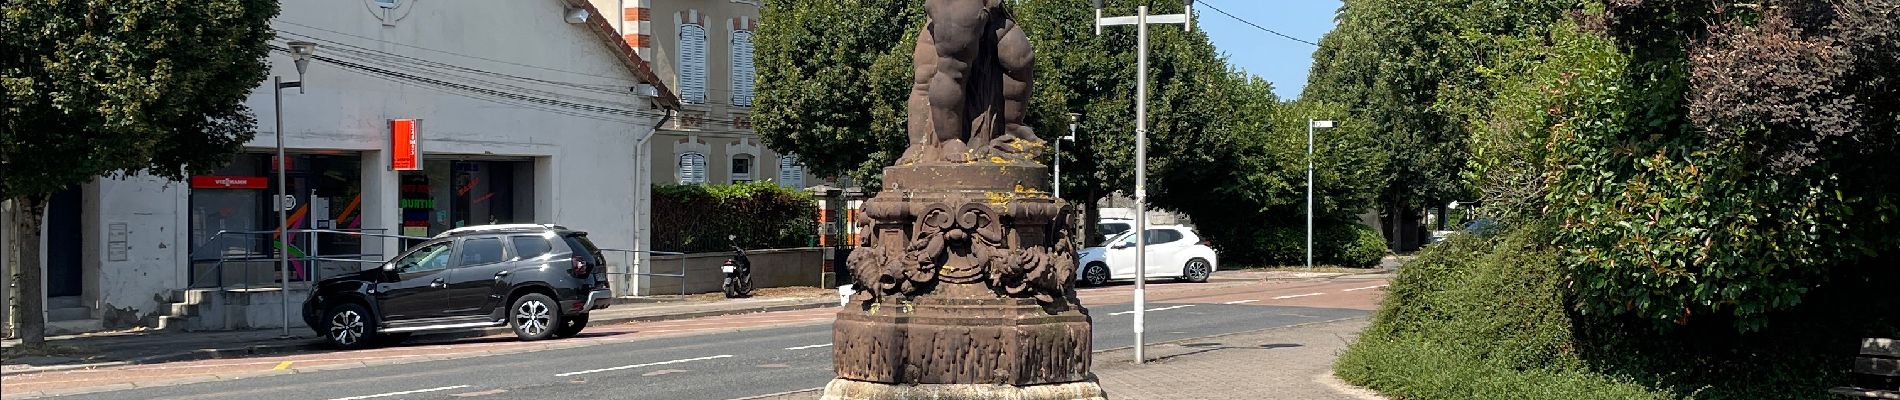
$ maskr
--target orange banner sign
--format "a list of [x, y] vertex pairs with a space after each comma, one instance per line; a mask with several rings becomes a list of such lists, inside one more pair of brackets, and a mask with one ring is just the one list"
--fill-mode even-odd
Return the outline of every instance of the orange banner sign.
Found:
[[420, 142], [417, 127], [419, 121], [414, 119], [391, 119], [390, 124], [392, 147], [392, 156], [390, 169], [397, 171], [418, 171], [422, 169]]

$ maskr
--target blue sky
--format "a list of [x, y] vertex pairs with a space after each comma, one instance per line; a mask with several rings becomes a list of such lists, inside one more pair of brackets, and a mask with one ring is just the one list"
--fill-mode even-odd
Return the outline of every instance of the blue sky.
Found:
[[1304, 86], [1315, 46], [1273, 35], [1214, 10], [1218, 8], [1262, 27], [1314, 43], [1334, 27], [1333, 17], [1341, 2], [1336, 0], [1196, 0], [1197, 29], [1204, 29], [1219, 51], [1227, 55], [1230, 63], [1273, 83], [1277, 95], [1284, 99], [1296, 98]]

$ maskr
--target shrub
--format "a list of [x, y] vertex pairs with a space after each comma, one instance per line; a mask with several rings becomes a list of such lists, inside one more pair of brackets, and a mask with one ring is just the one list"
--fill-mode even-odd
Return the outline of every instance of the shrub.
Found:
[[1387, 253], [1387, 243], [1382, 235], [1374, 228], [1360, 224], [1348, 224], [1342, 229], [1350, 236], [1336, 239], [1328, 242], [1336, 245], [1333, 252], [1329, 253], [1328, 263], [1350, 267], [1370, 267], [1378, 265]]
[[[1210, 237], [1225, 261], [1256, 265], [1305, 265], [1306, 235], [1304, 221], [1292, 224], [1253, 224], [1242, 226], [1231, 224], [1217, 227], [1199, 226], [1211, 230], [1202, 234]], [[1376, 229], [1360, 224], [1355, 220], [1334, 219], [1316, 221], [1314, 236], [1314, 260], [1316, 264], [1349, 267], [1369, 267], [1377, 265], [1387, 253], [1385, 238]], [[1238, 232], [1211, 232], [1219, 228], [1232, 228]]]
[[728, 235], [737, 236], [737, 245], [748, 248], [783, 248], [809, 246], [816, 230], [817, 204], [807, 193], [780, 187], [770, 181], [727, 185], [655, 185], [652, 207], [653, 245], [655, 250], [692, 253], [725, 251], [730, 249]]

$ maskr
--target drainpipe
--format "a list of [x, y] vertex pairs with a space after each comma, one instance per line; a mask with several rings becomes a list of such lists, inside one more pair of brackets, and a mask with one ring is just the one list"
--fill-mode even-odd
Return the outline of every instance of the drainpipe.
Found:
[[[630, 255], [628, 277], [622, 284], [623, 290], [634, 295], [641, 294], [636, 284], [637, 280], [631, 273], [637, 273], [639, 268], [648, 265], [648, 253], [643, 253], [651, 250], [641, 245], [647, 234], [641, 231], [643, 225], [641, 221], [643, 214], [650, 214], [651, 195], [650, 176], [652, 171], [647, 147], [649, 142], [661, 128], [674, 118], [675, 110], [665, 107], [661, 118], [645, 133], [637, 137], [634, 150], [636, 162], [634, 178], [635, 201], [634, 248], [636, 252]], [[650, 222], [650, 215], [645, 216]], [[646, 193], [645, 197], [640, 195]]]

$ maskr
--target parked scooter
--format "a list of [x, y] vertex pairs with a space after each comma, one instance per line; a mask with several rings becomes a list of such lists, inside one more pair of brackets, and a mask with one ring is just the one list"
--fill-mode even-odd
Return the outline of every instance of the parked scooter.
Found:
[[750, 297], [754, 288], [751, 279], [751, 265], [744, 250], [736, 245], [736, 236], [729, 236], [729, 240], [735, 241], [732, 246], [735, 251], [735, 255], [725, 261], [721, 268], [724, 275], [724, 280], [722, 286], [725, 296], [731, 298]]

